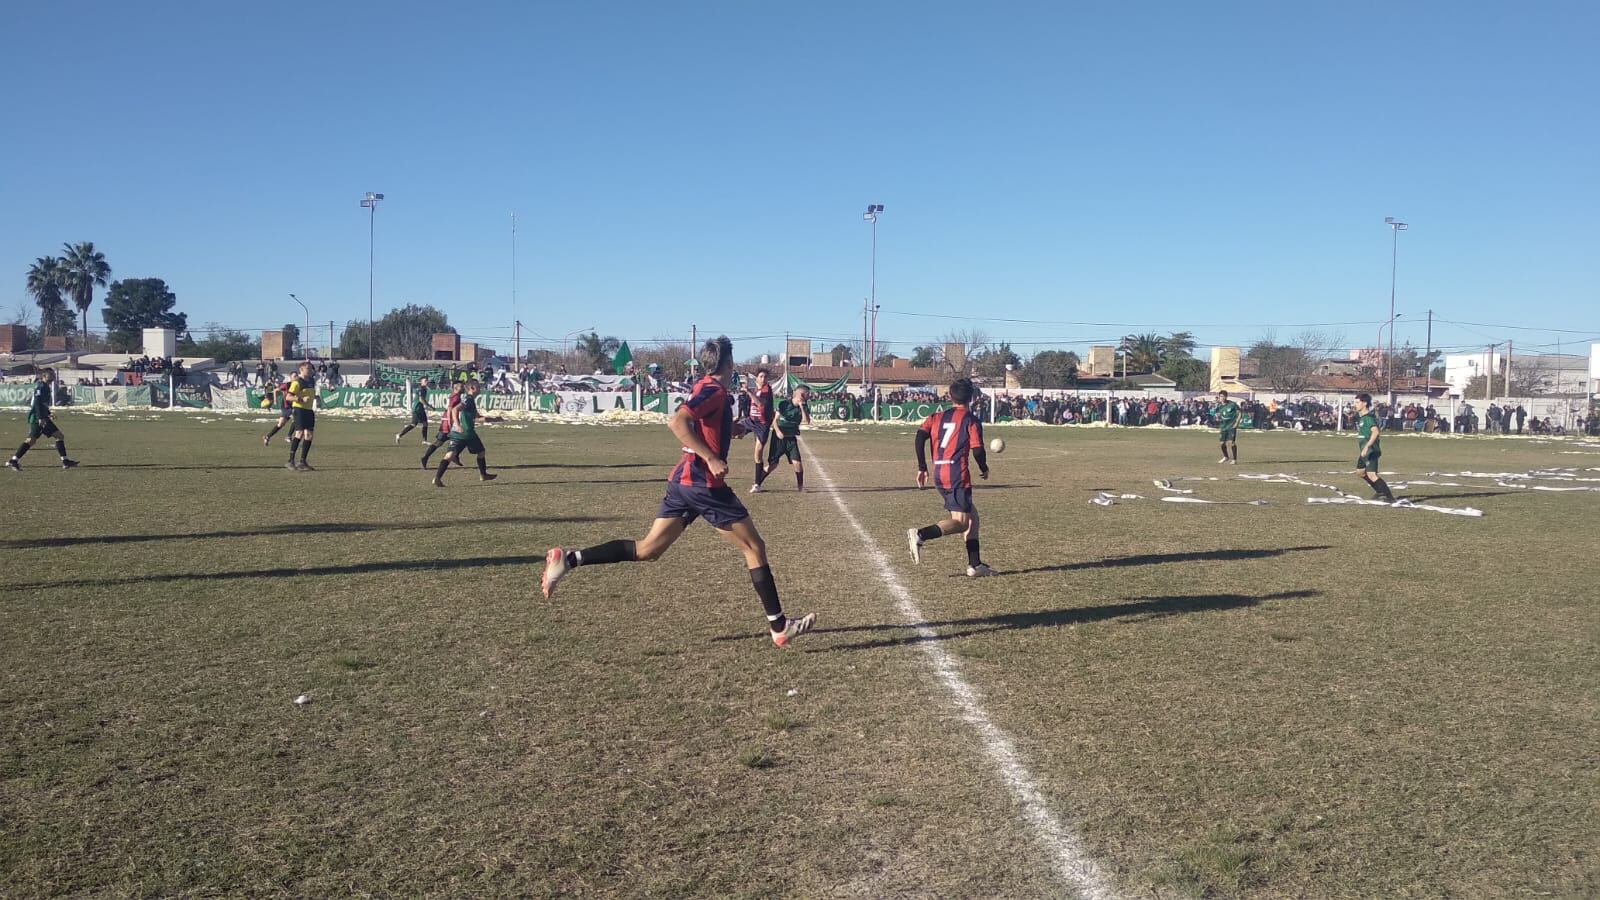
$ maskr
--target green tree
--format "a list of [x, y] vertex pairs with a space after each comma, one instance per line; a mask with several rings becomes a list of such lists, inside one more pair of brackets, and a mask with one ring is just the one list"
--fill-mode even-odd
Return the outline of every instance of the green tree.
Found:
[[1210, 386], [1210, 371], [1209, 364], [1186, 354], [1171, 354], [1159, 369], [1159, 374], [1174, 381], [1178, 390], [1195, 391], [1208, 391]]
[[57, 257], [45, 256], [37, 258], [27, 273], [26, 289], [29, 295], [33, 297], [40, 310], [40, 331], [43, 336], [65, 334], [73, 328], [73, 315], [65, 303], [62, 281], [61, 261]]
[[349, 359], [372, 357], [376, 359], [400, 358], [405, 359], [432, 359], [432, 334], [457, 332], [449, 325], [445, 313], [430, 305], [409, 304], [403, 307], [391, 310], [372, 324], [372, 338], [374, 346], [369, 354], [368, 341], [368, 325], [365, 321], [351, 320], [345, 326], [337, 348], [337, 356]]
[[575, 346], [577, 351], [593, 369], [611, 372], [610, 360], [620, 347], [621, 341], [613, 336], [600, 337], [597, 332], [592, 332], [579, 336]]
[[1185, 331], [1171, 333], [1163, 340], [1164, 346], [1164, 359], [1173, 356], [1191, 357], [1197, 345], [1192, 332]]
[[1008, 343], [1003, 342], [994, 347], [984, 349], [969, 360], [976, 375], [987, 378], [1004, 378], [1009, 364], [1014, 369], [1021, 369], [1023, 360], [1010, 348]]
[[111, 283], [101, 314], [108, 331], [108, 340], [113, 352], [132, 352], [142, 345], [142, 330], [146, 328], [169, 328], [182, 334], [187, 328], [186, 314], [173, 312], [177, 300], [162, 278], [122, 279]]
[[1043, 388], [1069, 387], [1076, 386], [1079, 357], [1071, 351], [1047, 350], [1035, 353], [1023, 369], [1022, 380], [1024, 385]]
[[918, 346], [914, 348], [911, 363], [913, 367], [922, 368], [932, 368], [936, 363], [939, 352], [939, 348], [928, 346]]
[[65, 254], [60, 261], [62, 289], [72, 300], [80, 314], [83, 334], [87, 334], [87, 313], [93, 302], [93, 292], [96, 287], [105, 287], [112, 272], [103, 254], [97, 251], [92, 242], [81, 242], [75, 245], [63, 244]]
[[1119, 348], [1120, 357], [1125, 361], [1125, 371], [1130, 374], [1155, 372], [1160, 366], [1167, 353], [1166, 339], [1153, 333], [1130, 335], [1124, 337]]
[[209, 323], [201, 330], [202, 338], [196, 341], [192, 335], [186, 335], [186, 340], [179, 342], [179, 355], [211, 358], [221, 363], [243, 360], [251, 360], [260, 358], [261, 347], [259, 338], [237, 330], [224, 328], [216, 323]]

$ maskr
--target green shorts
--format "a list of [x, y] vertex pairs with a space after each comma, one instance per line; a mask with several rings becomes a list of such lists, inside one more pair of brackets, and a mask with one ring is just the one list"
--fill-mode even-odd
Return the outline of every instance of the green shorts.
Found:
[[1219, 439], [1221, 443], [1236, 442], [1237, 438], [1237, 427], [1225, 428], [1220, 429]]
[[1363, 470], [1375, 474], [1379, 473], [1379, 459], [1381, 456], [1381, 452], [1374, 452], [1364, 456], [1358, 456], [1356, 463], [1356, 468], [1358, 471]]
[[781, 459], [786, 456], [792, 464], [800, 461], [800, 453], [797, 436], [779, 437], [774, 434], [767, 440], [767, 462], [769, 466], [775, 464]]

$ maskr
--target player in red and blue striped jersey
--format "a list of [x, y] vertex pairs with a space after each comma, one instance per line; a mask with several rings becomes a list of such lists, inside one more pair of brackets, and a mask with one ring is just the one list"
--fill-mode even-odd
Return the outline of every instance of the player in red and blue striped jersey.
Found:
[[964, 532], [968, 562], [966, 573], [969, 577], [986, 577], [996, 573], [981, 560], [979, 545], [979, 516], [972, 499], [972, 486], [968, 454], [977, 465], [981, 478], [987, 480], [989, 475], [980, 419], [968, 409], [976, 389], [970, 379], [962, 378], [951, 383], [949, 395], [954, 407], [930, 415], [919, 428], [914, 439], [918, 466], [916, 481], [919, 488], [926, 487], [930, 477], [925, 447], [931, 442], [934, 453], [932, 479], [943, 499], [948, 517], [932, 525], [907, 530], [908, 547], [914, 562], [920, 563], [922, 545], [927, 541], [958, 532]]
[[764, 367], [759, 369], [756, 374], [754, 387], [746, 391], [751, 398], [750, 411], [750, 419], [754, 426], [751, 430], [755, 437], [754, 457], [756, 477], [755, 481], [758, 485], [764, 477], [765, 455], [775, 412], [773, 391], [770, 385], [770, 370]]
[[701, 371], [711, 373], [694, 384], [691, 395], [667, 422], [670, 429], [682, 445], [683, 455], [669, 477], [666, 493], [650, 532], [638, 541], [615, 540], [580, 550], [549, 549], [540, 587], [545, 598], [552, 597], [558, 583], [575, 568], [588, 565], [657, 560], [697, 518], [703, 518], [743, 553], [754, 587], [767, 616], [771, 639], [776, 646], [784, 647], [814, 626], [815, 613], [792, 619], [784, 615], [762, 539], [742, 502], [726, 483], [728, 449], [732, 439], [743, 434], [742, 429], [736, 430], [729, 386], [733, 370], [732, 344], [725, 335], [707, 342], [700, 352]]

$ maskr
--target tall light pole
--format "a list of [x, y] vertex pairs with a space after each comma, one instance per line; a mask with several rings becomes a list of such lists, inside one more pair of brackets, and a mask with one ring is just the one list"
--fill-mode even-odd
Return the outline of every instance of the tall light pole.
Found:
[[373, 361], [375, 353], [374, 344], [374, 312], [373, 308], [375, 245], [375, 214], [378, 202], [385, 199], [385, 195], [381, 193], [367, 192], [361, 202], [361, 207], [369, 209], [369, 314], [368, 333], [369, 381], [376, 375]]
[[513, 209], [511, 213], [511, 301], [513, 324], [514, 356], [517, 366], [521, 366], [520, 349], [520, 321], [517, 316], [516, 299], [516, 213]]
[[1395, 292], [1397, 265], [1398, 234], [1409, 227], [1407, 223], [1401, 222], [1394, 217], [1385, 217], [1385, 222], [1392, 230], [1391, 300], [1391, 305], [1389, 321], [1390, 327], [1388, 353], [1385, 364], [1387, 375], [1389, 408], [1393, 409], [1395, 400], [1394, 395], [1392, 364], [1394, 333], [1393, 324], [1395, 317]]
[[[305, 330], [302, 334], [301, 340], [302, 348], [302, 358], [307, 358], [304, 349], [304, 342], [309, 339], [309, 311], [305, 304], [292, 292], [289, 295], [293, 301], [302, 306], [305, 316]], [[331, 351], [331, 333], [330, 335], [330, 353]]]
[[878, 216], [884, 212], [884, 205], [869, 203], [863, 218], [871, 223], [871, 241], [872, 245], [871, 262], [871, 280], [868, 307], [871, 317], [870, 333], [864, 334], [866, 362], [864, 370], [864, 385], [872, 380], [872, 371], [875, 353], [875, 321], [877, 306], [875, 296], [876, 266], [876, 227]]

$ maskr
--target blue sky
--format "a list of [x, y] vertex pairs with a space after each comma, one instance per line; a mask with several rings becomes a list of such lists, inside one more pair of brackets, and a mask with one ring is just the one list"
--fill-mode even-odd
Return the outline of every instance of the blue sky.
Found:
[[282, 3], [272, 4], [75, 4], [70, 29], [50, 4], [13, 3], [0, 10], [0, 84], [8, 101], [0, 141], [0, 306], [23, 302], [25, 269], [65, 241], [94, 240], [120, 277], [163, 276], [192, 321], [254, 329], [302, 319], [291, 290], [324, 322], [366, 316], [368, 220], [357, 201], [369, 189], [388, 195], [377, 214], [377, 309], [412, 301], [440, 305], [462, 332], [505, 340], [512, 316], [510, 211], [518, 211], [517, 317], [549, 338], [589, 326], [637, 341], [707, 330], [741, 336], [740, 356], [778, 346], [755, 335], [858, 333], [871, 260], [865, 204], [879, 201], [879, 336], [899, 350], [966, 326], [1035, 347], [1080, 346], [1131, 331], [1193, 329], [1203, 344], [1233, 343], [1331, 321], [1349, 345], [1370, 344], [1388, 310], [1391, 214], [1409, 222], [1399, 253], [1399, 337], [1422, 344], [1424, 310], [1435, 310], [1434, 344], [1460, 347], [1513, 338], [1519, 347], [1600, 336], [1599, 6], [1591, 2], [1312, 4], [580, 3]]

